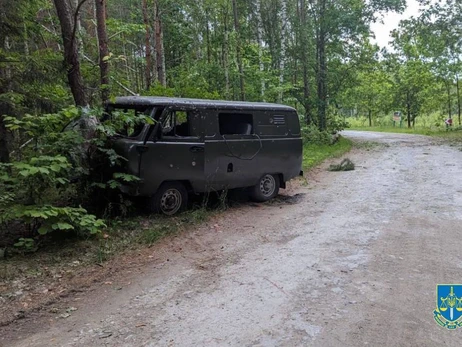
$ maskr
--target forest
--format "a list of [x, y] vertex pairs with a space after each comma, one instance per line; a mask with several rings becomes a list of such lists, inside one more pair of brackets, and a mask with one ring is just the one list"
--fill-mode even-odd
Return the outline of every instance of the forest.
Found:
[[[406, 0], [203, 0], [190, 2], [182, 0], [16, 0], [0, 0], [0, 229], [7, 230], [21, 220], [30, 235], [45, 234], [58, 230], [72, 230], [85, 235], [98, 233], [104, 227], [108, 200], [119, 209], [125, 208], [115, 192], [119, 184], [137, 178], [115, 172], [109, 179], [98, 174], [97, 165], [114, 165], [122, 159], [106, 145], [106, 139], [113, 135], [118, 122], [130, 122], [134, 120], [124, 119], [98, 124], [95, 133], [88, 134], [88, 121], [99, 118], [105, 102], [119, 95], [171, 96], [214, 99], [277, 102], [296, 107], [304, 126], [305, 138], [309, 143], [311, 134], [339, 131], [351, 124], [371, 126], [390, 123], [394, 112], [401, 111], [405, 126], [412, 127], [417, 123], [429, 126], [443, 126], [446, 118], [454, 118], [454, 126], [461, 126], [461, 103], [459, 74], [462, 70], [462, 3], [457, 0], [430, 1], [420, 0], [421, 9], [418, 15], [402, 21], [393, 33], [389, 47], [379, 47], [374, 43], [371, 25], [379, 21], [388, 13], [402, 14], [406, 7]], [[62, 132], [65, 126], [77, 118], [80, 131]], [[32, 246], [31, 238], [21, 238], [20, 246]]]

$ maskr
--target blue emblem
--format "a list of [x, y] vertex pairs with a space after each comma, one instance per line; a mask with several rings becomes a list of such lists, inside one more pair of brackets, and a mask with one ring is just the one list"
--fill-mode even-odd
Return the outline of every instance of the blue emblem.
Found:
[[462, 284], [446, 284], [444, 285], [437, 285], [436, 292], [436, 302], [437, 306], [434, 312], [434, 318], [437, 323], [443, 327], [452, 330], [462, 327]]

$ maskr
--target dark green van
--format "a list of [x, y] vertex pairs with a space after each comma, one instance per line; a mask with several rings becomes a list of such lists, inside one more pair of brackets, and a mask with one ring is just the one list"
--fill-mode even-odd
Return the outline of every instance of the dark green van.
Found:
[[302, 142], [298, 115], [294, 108], [276, 104], [155, 97], [132, 97], [120, 97], [106, 106], [109, 116], [115, 111], [152, 118], [153, 122], [140, 122], [124, 135], [114, 139], [114, 149], [128, 160], [124, 169], [128, 173], [138, 176], [141, 180], [135, 185], [128, 185], [123, 187], [124, 192], [131, 195], [149, 197], [151, 210], [171, 215], [186, 207], [189, 193], [201, 193], [228, 189], [249, 187], [252, 198], [257, 201], [265, 201], [277, 196], [280, 187], [284, 188], [287, 181], [301, 174], [302, 156]]

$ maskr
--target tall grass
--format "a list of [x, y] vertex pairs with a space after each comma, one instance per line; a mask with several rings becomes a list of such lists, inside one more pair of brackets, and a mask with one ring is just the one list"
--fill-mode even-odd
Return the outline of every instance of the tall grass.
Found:
[[318, 165], [328, 158], [336, 158], [341, 156], [351, 150], [353, 144], [351, 140], [341, 137], [335, 144], [317, 143], [306, 143], [304, 146], [303, 159], [303, 163], [304, 171], [314, 167]]

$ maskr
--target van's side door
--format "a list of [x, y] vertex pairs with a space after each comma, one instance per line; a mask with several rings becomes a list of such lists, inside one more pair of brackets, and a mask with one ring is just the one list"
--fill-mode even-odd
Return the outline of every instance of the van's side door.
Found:
[[166, 181], [182, 181], [189, 185], [196, 192], [200, 192], [204, 191], [205, 182], [204, 173], [204, 140], [202, 128], [202, 121], [200, 113], [197, 109], [170, 106], [166, 108], [161, 117], [158, 131], [152, 134], [146, 143], [145, 149], [140, 166], [140, 170], [144, 189], [154, 194], [160, 185]]
[[251, 186], [257, 183], [260, 176], [260, 171], [258, 165], [258, 158], [261, 152], [263, 144], [260, 138], [255, 132], [254, 116], [252, 110], [230, 110], [226, 109], [222, 110], [208, 111], [207, 118], [205, 142], [206, 152], [205, 175], [206, 176], [208, 189], [213, 190], [231, 189], [234, 188]]

